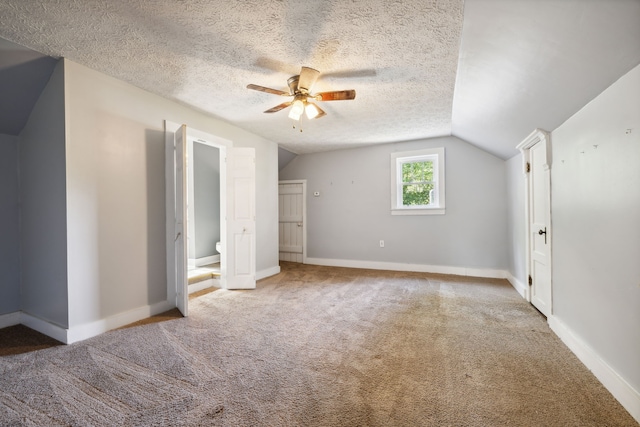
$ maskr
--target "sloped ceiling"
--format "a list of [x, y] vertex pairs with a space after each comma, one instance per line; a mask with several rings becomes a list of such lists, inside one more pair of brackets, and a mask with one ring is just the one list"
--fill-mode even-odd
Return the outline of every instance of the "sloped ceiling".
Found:
[[[640, 62], [640, 0], [466, 0], [352, 0], [290, 0], [229, 0], [217, 3], [208, 0], [112, 2], [97, 0], [3, 0], [0, 4], [0, 37], [54, 57], [64, 57], [168, 98], [187, 104], [269, 139], [297, 154], [453, 134], [505, 159], [516, 153], [514, 146], [538, 126], [551, 131], [601, 91]], [[303, 64], [322, 71], [314, 91], [356, 89], [356, 100], [321, 103], [328, 116], [312, 121], [305, 120], [294, 129], [286, 111], [266, 115], [261, 112], [284, 101], [281, 97], [245, 89], [248, 82], [286, 91], [286, 79], [298, 73]]]
[[25, 125], [32, 109], [51, 76], [57, 60], [6, 40], [0, 39], [0, 133], [15, 136], [19, 134]]

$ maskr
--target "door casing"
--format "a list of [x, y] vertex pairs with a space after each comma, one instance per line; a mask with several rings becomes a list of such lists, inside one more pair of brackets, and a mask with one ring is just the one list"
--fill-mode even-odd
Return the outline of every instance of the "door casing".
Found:
[[[184, 294], [178, 295], [178, 286], [183, 287], [186, 294], [186, 273], [181, 279], [177, 278], [177, 271], [176, 259], [180, 257], [176, 255], [176, 248], [182, 247], [186, 261], [186, 240], [180, 245], [176, 244], [177, 239], [185, 238], [184, 233], [180, 236], [176, 236], [176, 222], [175, 211], [182, 208], [176, 206], [175, 181], [175, 168], [176, 162], [174, 134], [183, 126], [173, 122], [165, 121], [165, 162], [166, 172], [165, 176], [166, 194], [166, 204], [167, 280], [167, 300], [171, 302], [175, 301], [177, 306], [177, 297], [184, 298]], [[228, 170], [226, 161], [230, 151], [233, 151], [233, 145], [231, 141], [202, 132], [192, 128], [187, 128], [187, 137], [206, 142], [220, 149], [220, 210], [221, 244], [223, 252], [221, 259], [221, 285], [226, 288], [235, 288], [233, 280], [228, 280], [228, 273], [227, 264], [230, 260], [235, 262], [234, 253], [227, 253], [227, 235], [232, 232], [227, 221], [227, 217], [229, 205], [228, 200], [227, 174]], [[252, 258], [248, 262], [252, 269], [253, 285], [245, 283], [241, 287], [246, 288], [255, 287], [255, 235], [252, 235], [253, 245]], [[183, 315], [187, 315], [187, 306], [181, 302]], [[251, 231], [255, 234], [255, 226]], [[240, 151], [249, 149], [235, 149]], [[252, 219], [255, 224], [255, 215]], [[256, 209], [254, 204], [251, 209]], [[255, 177], [253, 184], [255, 189]], [[184, 167], [189, 168], [185, 163]], [[186, 192], [186, 188], [182, 188]]]
[[[294, 262], [306, 263], [307, 259], [307, 205], [306, 201], [307, 193], [307, 184], [306, 180], [283, 180], [279, 182], [279, 189], [280, 185], [297, 184], [301, 185], [302, 189], [302, 197], [301, 216], [302, 228], [301, 232], [302, 236], [302, 253], [299, 261], [296, 259]], [[279, 254], [280, 260], [289, 261], [293, 261], [290, 259], [283, 259], [281, 251]], [[279, 220], [281, 217], [283, 213], [279, 212]], [[279, 246], [283, 243], [279, 242]], [[279, 198], [280, 200], [280, 193]], [[280, 223], [279, 226], [280, 229]]]
[[538, 144], [544, 144], [546, 151], [546, 157], [543, 166], [545, 177], [544, 181], [545, 185], [546, 209], [545, 215], [547, 247], [547, 255], [546, 274], [548, 278], [548, 290], [549, 296], [548, 307], [544, 308], [543, 314], [550, 317], [553, 313], [552, 252], [552, 235], [551, 212], [551, 166], [552, 162], [550, 133], [541, 129], [536, 129], [516, 147], [521, 151], [523, 162], [523, 170], [525, 177], [525, 217], [526, 273], [527, 279], [532, 278], [525, 290], [525, 294], [527, 301], [532, 302], [532, 286], [535, 286], [532, 268], [533, 263], [532, 242], [532, 219], [531, 210], [532, 184], [530, 171], [532, 158], [531, 157], [531, 148]]

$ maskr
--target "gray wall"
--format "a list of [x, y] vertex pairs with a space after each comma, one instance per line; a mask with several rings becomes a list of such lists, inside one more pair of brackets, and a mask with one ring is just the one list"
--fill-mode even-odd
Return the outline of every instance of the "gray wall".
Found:
[[640, 65], [606, 90], [552, 133], [553, 163], [552, 167], [553, 307], [554, 315], [638, 392], [640, 388], [640, 168]]
[[280, 147], [278, 147], [278, 170], [280, 171], [292, 160], [298, 155]]
[[194, 189], [195, 199], [194, 203], [195, 211], [195, 258], [202, 258], [218, 254], [215, 248], [216, 242], [220, 241], [220, 149], [202, 143], [194, 142]]
[[69, 238], [69, 286], [70, 326], [75, 327], [165, 301], [167, 286], [166, 280], [164, 120], [186, 124], [192, 128], [233, 141], [234, 146], [253, 147], [256, 151], [256, 221], [257, 269], [278, 269], [278, 245], [277, 144], [211, 117], [65, 59], [67, 74], [67, 113], [70, 119], [67, 134], [67, 171]]
[[65, 113], [64, 62], [59, 61], [47, 85], [37, 102], [20, 136], [19, 149], [20, 191], [21, 209], [20, 213], [21, 229], [20, 243], [21, 272], [21, 305], [22, 311], [65, 328], [68, 326], [67, 283], [67, 238], [65, 156]]
[[[508, 265], [507, 248], [507, 193], [504, 161], [453, 136], [423, 140], [296, 156], [280, 173], [280, 179], [307, 179], [308, 196], [307, 200], [308, 256], [314, 258], [376, 261], [473, 268], [506, 269]], [[390, 210], [390, 152], [445, 146], [446, 178], [446, 215], [392, 216]], [[378, 247], [381, 239], [385, 240], [385, 248]], [[313, 197], [314, 191], [320, 191], [320, 197]]]
[[526, 277], [526, 235], [525, 212], [525, 177], [523, 171], [523, 164], [522, 155], [518, 154], [507, 161], [506, 162], [508, 205], [507, 240], [508, 242], [508, 255], [509, 259], [508, 268], [509, 273], [519, 282], [521, 286], [528, 286]]
[[19, 217], [18, 152], [18, 137], [0, 134], [0, 315], [20, 311], [19, 228]]

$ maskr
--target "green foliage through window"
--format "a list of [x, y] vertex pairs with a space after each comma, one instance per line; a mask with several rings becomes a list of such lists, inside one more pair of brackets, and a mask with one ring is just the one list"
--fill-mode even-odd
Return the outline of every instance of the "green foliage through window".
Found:
[[405, 206], [424, 206], [430, 204], [435, 184], [433, 175], [434, 170], [432, 161], [418, 161], [402, 163], [402, 204]]

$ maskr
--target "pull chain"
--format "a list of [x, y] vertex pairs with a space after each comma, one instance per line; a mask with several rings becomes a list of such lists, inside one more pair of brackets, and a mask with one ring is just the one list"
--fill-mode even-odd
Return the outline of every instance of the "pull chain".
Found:
[[[299, 130], [302, 134], [303, 131], [302, 126], [301, 122], [302, 124], [302, 117], [301, 115], [299, 122], [300, 122]], [[293, 129], [296, 129], [295, 123], [293, 126]]]

